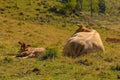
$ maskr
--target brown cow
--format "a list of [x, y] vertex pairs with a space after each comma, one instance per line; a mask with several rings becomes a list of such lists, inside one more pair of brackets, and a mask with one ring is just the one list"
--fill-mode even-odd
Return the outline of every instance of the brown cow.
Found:
[[87, 53], [93, 52], [104, 51], [104, 47], [99, 34], [96, 30], [89, 29], [85, 27], [81, 26], [83, 27], [78, 27], [80, 28], [76, 30], [75, 35], [74, 33], [70, 39], [69, 39], [64, 47], [63, 51], [63, 55], [65, 56], [69, 56], [76, 57], [81, 55]]
[[17, 55], [15, 56], [18, 57], [23, 57], [28, 58], [33, 57], [37, 57], [42, 54], [45, 53], [45, 48], [34, 48], [30, 47], [30, 45], [23, 43], [25, 42], [21, 43], [23, 42], [17, 42], [19, 43], [21, 47], [20, 46], [20, 51], [18, 52], [21, 52]]

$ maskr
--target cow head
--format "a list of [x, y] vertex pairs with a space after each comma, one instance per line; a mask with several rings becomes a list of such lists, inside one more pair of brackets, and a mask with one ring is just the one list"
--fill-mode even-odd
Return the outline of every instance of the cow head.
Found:
[[32, 45], [26, 44], [24, 42], [20, 42], [19, 40], [18, 44], [20, 44], [20, 52], [23, 52], [28, 50], [28, 48]]
[[74, 34], [80, 32], [91, 32], [92, 30], [88, 28], [87, 28], [83, 25], [78, 25], [80, 24], [76, 25], [79, 27]]

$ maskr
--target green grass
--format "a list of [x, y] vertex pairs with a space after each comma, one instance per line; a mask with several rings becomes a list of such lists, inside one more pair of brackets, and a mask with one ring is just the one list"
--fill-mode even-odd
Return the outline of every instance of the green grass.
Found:
[[[48, 7], [49, 7], [53, 6], [53, 2], [56, 5], [60, 4], [59, 2], [55, 2], [55, 0], [45, 1], [47, 0], [33, 0], [33, 2], [30, 2], [30, 0], [1, 0], [0, 3], [0, 57], [0, 80], [119, 80], [120, 68], [120, 47], [120, 43], [116, 43], [106, 42], [105, 39], [110, 36], [120, 38], [120, 27], [119, 29], [120, 24], [113, 24], [111, 23], [115, 23], [120, 20], [115, 21], [117, 17], [111, 16], [113, 18], [109, 18], [104, 15], [103, 17], [99, 16], [97, 16], [93, 17], [93, 19], [89, 18], [85, 17], [80, 19], [79, 18], [75, 16], [66, 18], [64, 18], [59, 15], [54, 14], [47, 11]], [[61, 53], [64, 46], [69, 37], [72, 35], [77, 28], [76, 23], [75, 23], [71, 21], [76, 21], [79, 23], [87, 23], [88, 18], [89, 19], [90, 19], [90, 24], [87, 25], [91, 27], [91, 28], [96, 29], [100, 34], [106, 50], [104, 53], [91, 53], [74, 59], [66, 57], [61, 56]], [[38, 58], [22, 59], [13, 58], [12, 56], [16, 55], [18, 52], [20, 47], [18, 43], [18, 41], [22, 41], [26, 43], [31, 44], [32, 47], [43, 47], [48, 48], [48, 52], [49, 56], [58, 56], [53, 60], [49, 59], [43, 60], [42, 61]], [[41, 17], [43, 18], [38, 21], [32, 19], [37, 16]], [[39, 70], [37, 73], [37, 71], [33, 71], [35, 68]], [[29, 20], [24, 20], [22, 19], [26, 18]], [[118, 2], [116, 6], [119, 4]], [[105, 20], [103, 18], [104, 16]], [[45, 21], [48, 20], [50, 21]], [[109, 26], [108, 24], [109, 21]]]

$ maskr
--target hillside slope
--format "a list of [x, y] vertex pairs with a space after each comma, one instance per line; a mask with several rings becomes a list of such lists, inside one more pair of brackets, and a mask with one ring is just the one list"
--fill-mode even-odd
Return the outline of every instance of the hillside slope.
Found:
[[[1, 23], [0, 28], [0, 79], [3, 80], [27, 80], [25, 79], [33, 80], [62, 80], [74, 80], [72, 79], [81, 80], [79, 79], [86, 80], [96, 80], [100, 79], [105, 80], [117, 80], [119, 79], [120, 69], [120, 58], [119, 60], [120, 54], [120, 47], [119, 42], [115, 43], [107, 42], [104, 40], [108, 37], [115, 37], [120, 38], [119, 33], [118, 31], [112, 30], [108, 28], [98, 27], [92, 27], [95, 29], [99, 32], [102, 38], [106, 51], [105, 53], [93, 53], [85, 55], [75, 59], [67, 58], [60, 56], [54, 60], [50, 60], [40, 61], [40, 59], [17, 59], [10, 57], [18, 53], [19, 46], [17, 42], [19, 41], [23, 41], [27, 43], [29, 43], [34, 47], [46, 47], [50, 48], [53, 47], [57, 49], [60, 55], [66, 41], [74, 31], [75, 31], [76, 27], [70, 28], [72, 27], [61, 28], [57, 28], [49, 25], [42, 25], [34, 23], [30, 23], [21, 21], [18, 21], [13, 19], [0, 17], [1, 21], [0, 22]], [[36, 69], [36, 68], [41, 71], [35, 72], [34, 73], [34, 69]]]
[[[105, 47], [105, 52], [103, 53], [92, 53], [81, 56], [75, 59], [61, 56], [61, 53], [65, 43], [68, 39], [74, 32], [77, 28], [75, 20], [79, 23], [87, 21], [87, 18], [84, 20], [80, 18], [74, 19], [71, 17], [64, 18], [59, 15], [52, 15], [55, 13], [51, 13], [47, 11], [48, 7], [46, 8], [45, 6], [38, 4], [40, 3], [45, 4], [49, 4], [49, 6], [53, 6], [53, 3], [57, 4], [61, 4], [60, 3], [55, 1], [56, 0], [50, 0], [49, 2], [46, 0], [34, 0], [33, 3], [29, 2], [33, 0], [0, 0], [0, 80], [119, 80], [120, 78], [120, 41], [115, 39], [120, 39], [120, 27], [119, 20], [115, 21], [116, 20], [116, 16], [112, 16], [112, 18], [108, 18], [110, 17], [104, 15], [103, 17], [108, 19], [105, 20], [99, 16], [95, 17], [95, 21], [93, 17], [92, 25], [90, 21], [90, 24], [88, 26], [98, 31], [100, 34]], [[35, 59], [34, 58], [28, 59], [21, 59], [13, 58], [12, 56], [17, 54], [20, 46], [18, 45], [18, 41], [22, 41], [26, 43], [31, 44], [32, 47], [37, 47], [54, 48], [58, 51], [56, 52], [60, 55], [54, 59], [41, 60], [41, 58], [40, 57]], [[111, 41], [107, 42], [106, 39], [108, 37], [114, 37], [115, 41], [111, 42]], [[36, 16], [40, 17], [36, 19]], [[68, 21], [72, 21], [73, 22], [68, 22]], [[41, 7], [38, 6], [40, 5]]]
[[[66, 40], [72, 33], [69, 33], [72, 31], [68, 30], [62, 29], [51, 26], [46, 25], [42, 25], [38, 24], [30, 23], [22, 21], [18, 21], [13, 19], [0, 17], [1, 21], [0, 22], [1, 26], [0, 24], [0, 41], [1, 45], [0, 43], [1, 48], [12, 48], [10, 49], [14, 51], [14, 48], [18, 46], [18, 43], [16, 42], [20, 41], [33, 45], [34, 47], [38, 47], [43, 46], [43, 47], [56, 46], [57, 48], [57, 45], [61, 45], [62, 48], [63, 44], [62, 42], [65, 42]], [[5, 50], [8, 51], [9, 53], [9, 50]]]

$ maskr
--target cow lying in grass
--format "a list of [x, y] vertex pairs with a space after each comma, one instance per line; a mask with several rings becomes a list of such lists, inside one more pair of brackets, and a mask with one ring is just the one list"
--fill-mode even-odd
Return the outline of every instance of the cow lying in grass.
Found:
[[66, 56], [77, 57], [81, 55], [86, 53], [95, 52], [104, 51], [104, 47], [99, 34], [96, 30], [86, 28], [85, 26], [81, 25], [79, 25], [79, 27], [76, 31], [71, 37], [70, 39], [69, 37], [69, 39], [64, 47], [63, 51], [63, 55]]
[[25, 42], [21, 43], [23, 42], [17, 42], [19, 43], [21, 47], [20, 48], [20, 52], [19, 50], [20, 53], [15, 56], [17, 57], [21, 57], [25, 58], [38, 57], [40, 55], [41, 55], [45, 53], [45, 48], [35, 48], [29, 47], [31, 46], [24, 43]]

